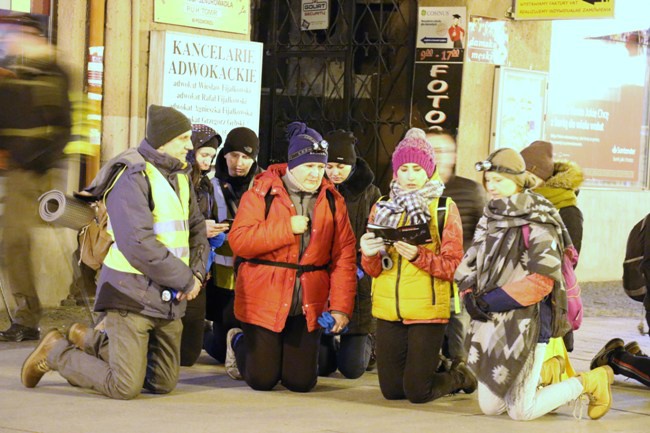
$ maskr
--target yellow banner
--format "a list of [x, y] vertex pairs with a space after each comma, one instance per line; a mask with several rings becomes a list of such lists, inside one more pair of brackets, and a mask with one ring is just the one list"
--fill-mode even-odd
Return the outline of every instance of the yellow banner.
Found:
[[154, 21], [157, 22], [233, 33], [248, 34], [250, 10], [250, 0], [155, 0], [154, 9]]
[[514, 19], [519, 20], [552, 19], [578, 19], [605, 18], [614, 16], [614, 0], [515, 0]]

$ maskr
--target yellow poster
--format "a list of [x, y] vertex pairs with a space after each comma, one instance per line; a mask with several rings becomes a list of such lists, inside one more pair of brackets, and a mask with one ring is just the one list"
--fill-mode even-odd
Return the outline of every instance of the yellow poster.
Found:
[[157, 22], [234, 33], [247, 34], [249, 26], [250, 6], [250, 0], [155, 0], [154, 9], [154, 21]]
[[515, 0], [514, 19], [519, 20], [552, 19], [577, 19], [606, 18], [614, 16], [614, 0]]

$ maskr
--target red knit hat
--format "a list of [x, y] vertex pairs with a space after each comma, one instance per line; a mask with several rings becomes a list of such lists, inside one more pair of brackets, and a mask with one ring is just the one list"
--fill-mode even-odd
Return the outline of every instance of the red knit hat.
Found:
[[432, 147], [425, 138], [410, 134], [400, 141], [392, 155], [392, 160], [393, 174], [396, 176], [398, 170], [401, 165], [408, 163], [414, 163], [420, 165], [426, 171], [428, 178], [432, 177], [436, 167], [434, 151]]

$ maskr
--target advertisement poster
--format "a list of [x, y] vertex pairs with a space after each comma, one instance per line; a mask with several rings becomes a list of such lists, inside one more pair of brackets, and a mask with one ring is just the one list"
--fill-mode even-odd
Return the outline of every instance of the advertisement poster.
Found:
[[327, 29], [329, 24], [329, 0], [301, 0], [301, 30], [306, 31]]
[[467, 61], [488, 63], [498, 65], [502, 65], [506, 64], [508, 53], [508, 22], [491, 18], [476, 16], [471, 16], [468, 28], [468, 34], [466, 56]]
[[536, 71], [506, 67], [499, 67], [495, 72], [495, 77], [492, 114], [492, 122], [490, 146], [491, 150], [508, 147], [519, 151], [535, 140], [540, 140], [544, 138], [544, 122], [546, 110], [548, 72]]
[[150, 94], [150, 102], [173, 107], [183, 112], [195, 123], [202, 123], [211, 126], [224, 137], [232, 129], [239, 126], [245, 126], [257, 132], [259, 128], [263, 43], [209, 37], [182, 33], [159, 31], [152, 33], [150, 91], [158, 91], [158, 95]]
[[550, 19], [574, 19], [609, 18], [614, 17], [614, 8], [615, 0], [514, 0], [514, 19], [519, 20]]
[[418, 9], [418, 27], [412, 96], [412, 104], [411, 123], [426, 129], [444, 129], [455, 132], [459, 123], [460, 103], [464, 48], [466, 41], [465, 23], [466, 19], [466, 7], [423, 7]]
[[154, 21], [169, 24], [242, 34], [248, 34], [250, 10], [250, 0], [214, 0], [210, 1], [202, 0], [155, 0], [154, 7]]

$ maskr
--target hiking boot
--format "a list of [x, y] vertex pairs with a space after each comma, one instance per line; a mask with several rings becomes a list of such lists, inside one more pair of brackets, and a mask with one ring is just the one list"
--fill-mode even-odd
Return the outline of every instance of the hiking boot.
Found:
[[593, 419], [598, 419], [605, 415], [609, 410], [612, 402], [611, 385], [614, 380], [614, 372], [610, 366], [606, 365], [584, 373], [580, 373], [580, 377], [582, 381], [584, 391], [589, 397], [588, 415]]
[[632, 355], [637, 356], [647, 357], [647, 356], [641, 349], [639, 345], [636, 341], [633, 341], [628, 343], [624, 346], [624, 350]]
[[540, 386], [546, 386], [560, 382], [562, 374], [565, 373], [566, 367], [566, 360], [561, 355], [557, 355], [544, 361], [540, 375]]
[[59, 331], [55, 329], [49, 331], [41, 340], [32, 353], [27, 357], [22, 366], [21, 373], [21, 380], [24, 386], [28, 388], [34, 388], [45, 374], [52, 369], [47, 362], [47, 357], [51, 350], [57, 342], [65, 339], [64, 335]]
[[79, 349], [83, 350], [85, 346], [85, 340], [90, 328], [84, 324], [80, 323], [73, 323], [68, 330], [66, 337], [69, 342]]
[[243, 331], [239, 328], [232, 328], [227, 332], [226, 351], [225, 368], [228, 375], [233, 379], [238, 380], [242, 380], [242, 376], [238, 368], [237, 364], [233, 345], [240, 335], [244, 336], [243, 335]]
[[33, 328], [18, 324], [19, 323], [12, 323], [10, 327], [4, 331], [0, 331], [0, 341], [13, 342], [18, 342], [30, 340], [38, 340], [40, 337], [40, 332], [38, 328]]
[[474, 375], [464, 362], [460, 362], [450, 369], [450, 374], [455, 377], [458, 381], [458, 388], [455, 392], [462, 390], [465, 394], [471, 394], [477, 389], [478, 385], [478, 381]]
[[590, 369], [593, 370], [598, 367], [608, 365], [611, 354], [616, 350], [620, 348], [621, 350], [624, 346], [624, 341], [619, 338], [615, 338], [606, 343], [606, 344], [595, 356], [592, 360], [590, 364]]

